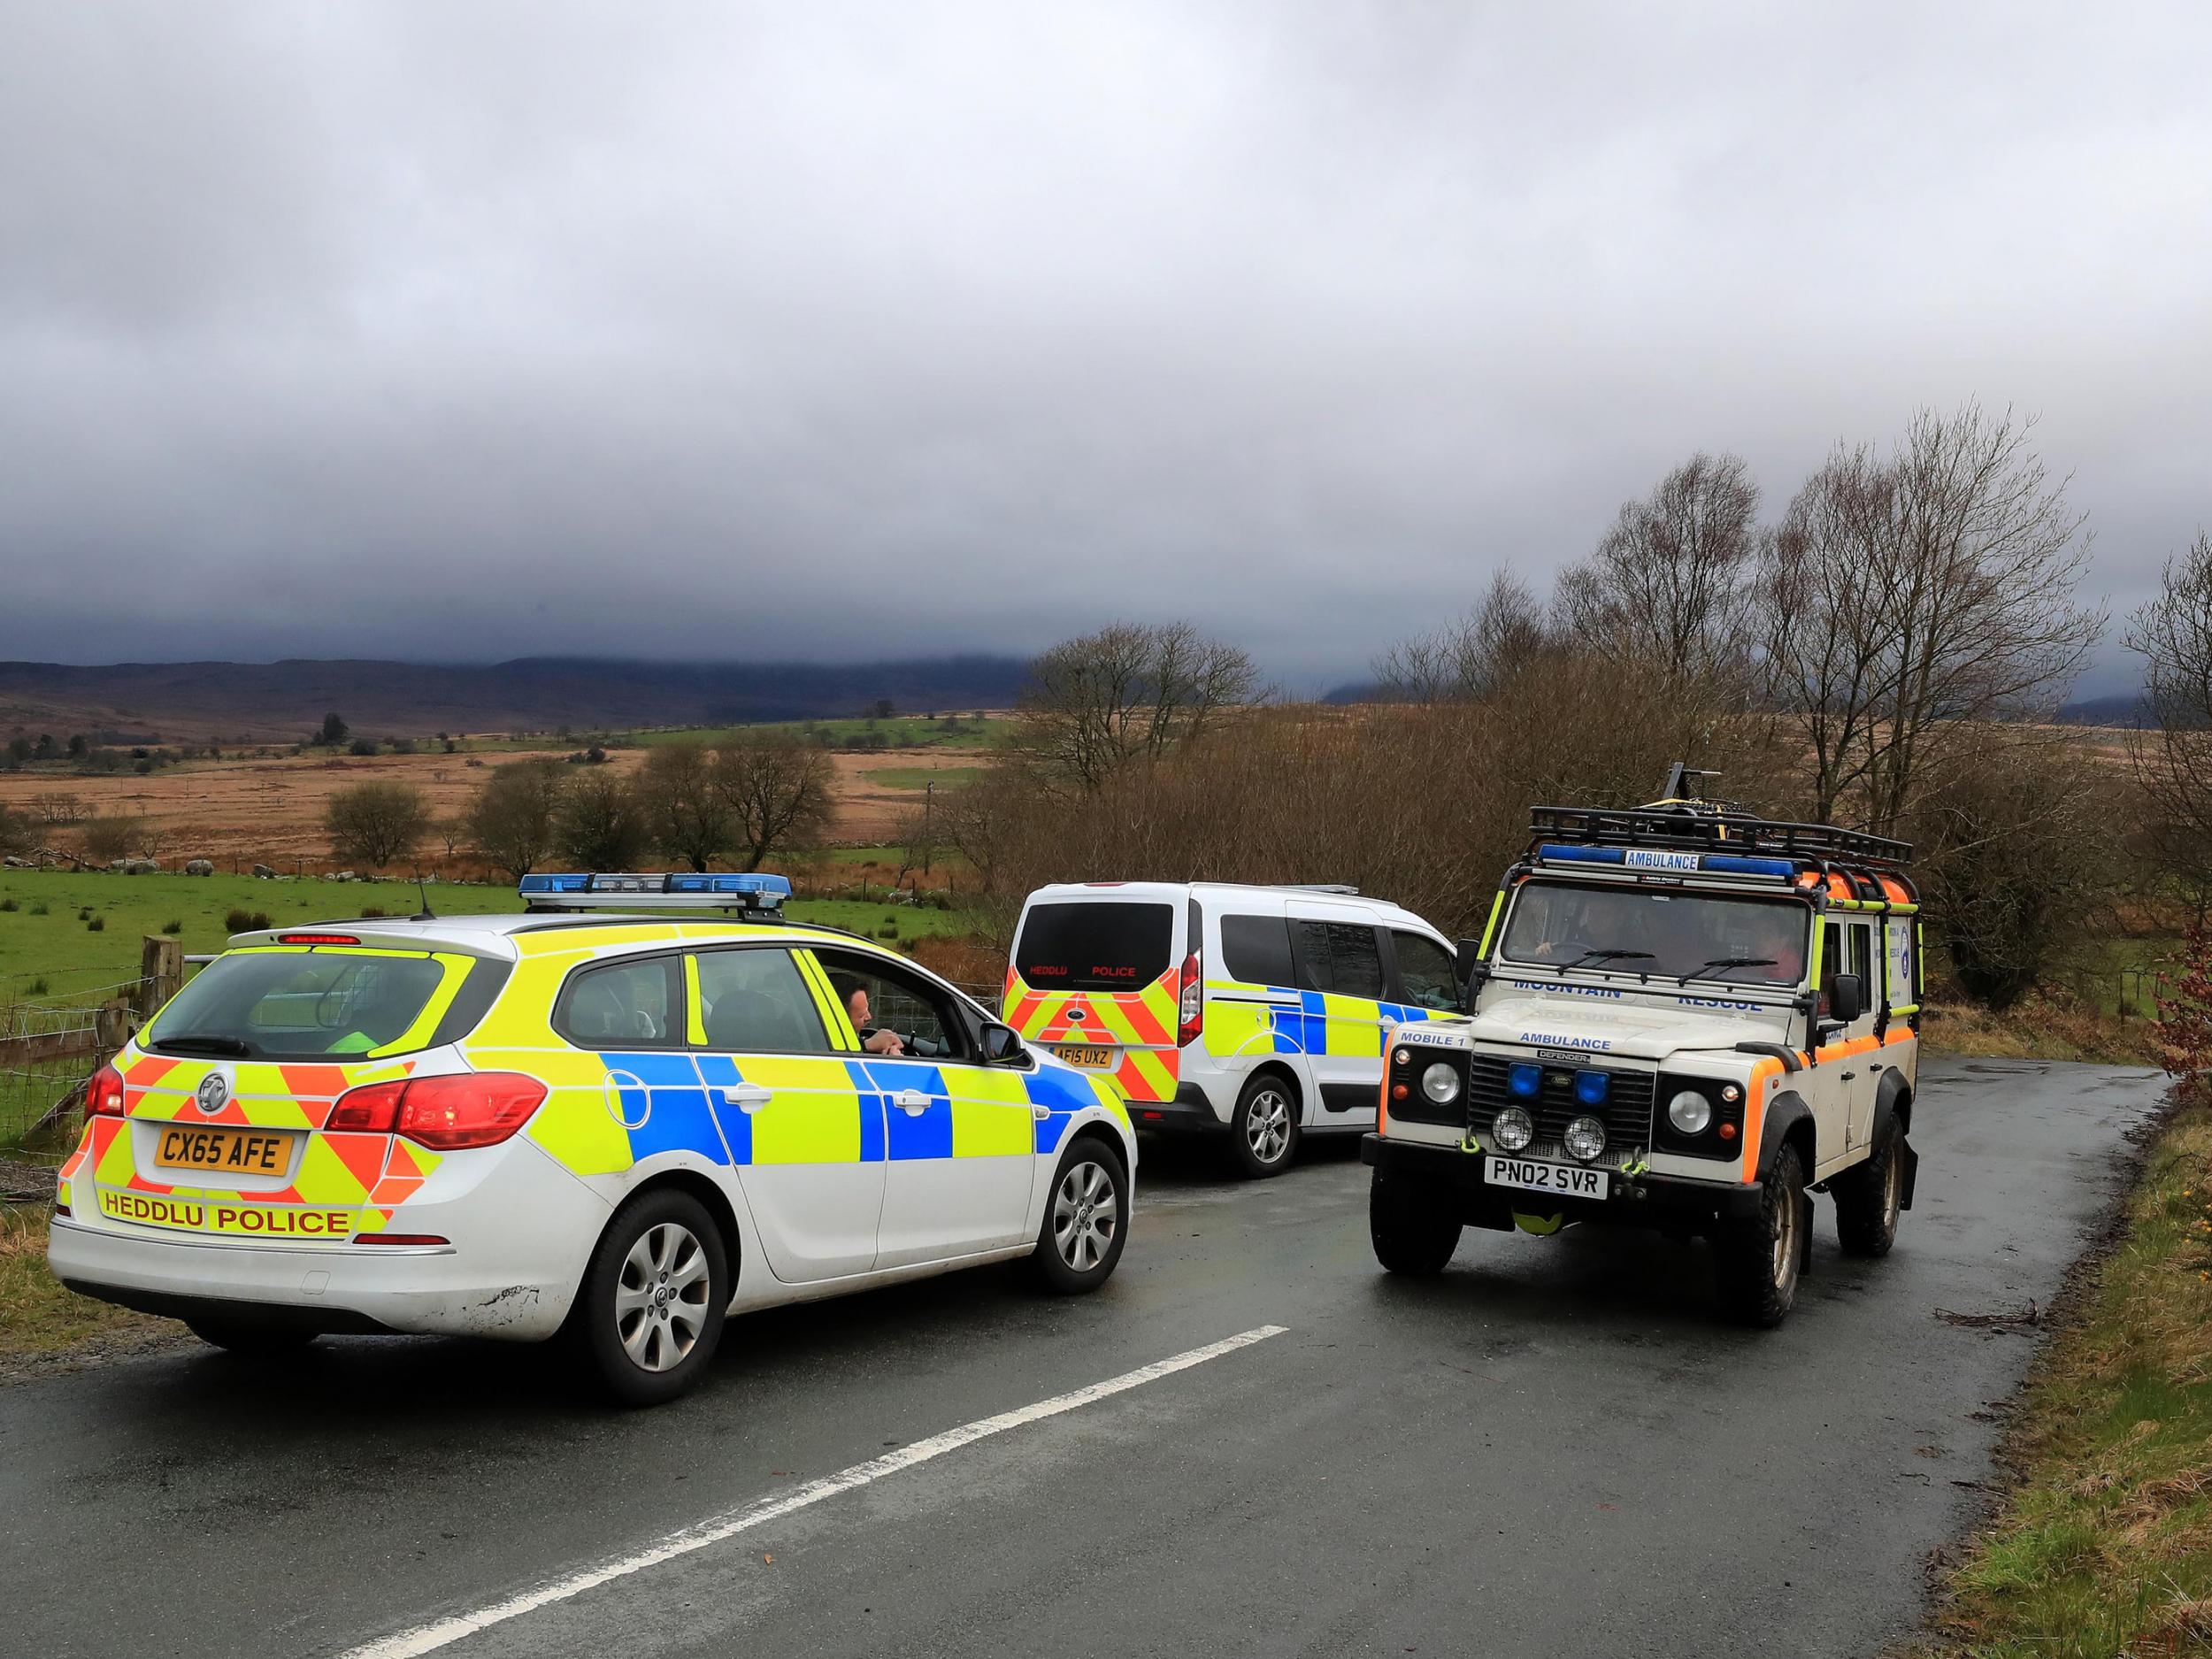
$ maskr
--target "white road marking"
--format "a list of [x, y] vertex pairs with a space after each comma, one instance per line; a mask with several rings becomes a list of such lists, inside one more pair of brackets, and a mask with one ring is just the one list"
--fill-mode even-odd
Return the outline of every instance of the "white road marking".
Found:
[[990, 1436], [1061, 1414], [1140, 1386], [1286, 1333], [1286, 1326], [1265, 1325], [1091, 1385], [941, 1432], [771, 1498], [678, 1531], [648, 1548], [475, 1611], [429, 1623], [350, 1649], [342, 1659], [411, 1659], [434, 1652], [472, 1634], [706, 1548], [835, 1495], [930, 1461]]

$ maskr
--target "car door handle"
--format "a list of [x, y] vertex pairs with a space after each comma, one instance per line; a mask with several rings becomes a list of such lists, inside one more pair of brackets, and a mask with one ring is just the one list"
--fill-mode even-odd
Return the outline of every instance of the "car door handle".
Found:
[[754, 1084], [742, 1084], [722, 1090], [724, 1103], [735, 1106], [749, 1114], [757, 1111], [772, 1099], [772, 1091], [764, 1086]]
[[1841, 1080], [1848, 1081], [1855, 1079], [1855, 1072], [1847, 1070], [1840, 1074]]
[[930, 1097], [918, 1090], [902, 1090], [893, 1095], [893, 1103], [911, 1116], [918, 1116], [926, 1111], [930, 1104]]

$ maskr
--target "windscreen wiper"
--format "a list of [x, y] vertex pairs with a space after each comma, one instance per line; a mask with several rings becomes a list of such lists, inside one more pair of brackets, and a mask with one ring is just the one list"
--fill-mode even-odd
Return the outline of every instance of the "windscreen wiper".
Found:
[[1601, 949], [1586, 951], [1573, 961], [1562, 964], [1558, 971], [1559, 976], [1563, 978], [1565, 972], [1573, 969], [1599, 963], [1627, 959], [1653, 960], [1654, 953], [1648, 951], [1627, 949]]
[[156, 1040], [148, 1046], [158, 1052], [173, 1052], [239, 1058], [251, 1058], [257, 1051], [252, 1045], [234, 1037], [189, 1034]]
[[[1774, 965], [1776, 958], [1732, 956], [1709, 960], [1678, 978], [1678, 985], [1686, 985], [1690, 979], [1700, 977], [1721, 977], [1722, 973], [1739, 967], [1760, 965]], [[1712, 970], [1720, 971], [1709, 974]]]

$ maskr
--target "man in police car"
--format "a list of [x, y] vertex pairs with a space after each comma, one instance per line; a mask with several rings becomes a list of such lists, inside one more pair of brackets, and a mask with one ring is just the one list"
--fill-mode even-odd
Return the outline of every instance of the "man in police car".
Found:
[[848, 1010], [854, 1030], [859, 1037], [864, 1051], [887, 1056], [895, 1056], [903, 1053], [906, 1042], [897, 1033], [874, 1027], [868, 990], [864, 986], [855, 985], [848, 998]]

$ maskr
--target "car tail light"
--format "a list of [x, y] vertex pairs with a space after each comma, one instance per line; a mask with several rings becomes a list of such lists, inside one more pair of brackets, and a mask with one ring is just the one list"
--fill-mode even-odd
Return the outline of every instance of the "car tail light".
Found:
[[357, 935], [323, 932], [288, 932], [278, 935], [277, 942], [283, 945], [303, 946], [357, 946], [361, 941]]
[[87, 1117], [101, 1116], [119, 1118], [124, 1115], [125, 1087], [123, 1080], [119, 1071], [111, 1065], [104, 1065], [95, 1073], [88, 1085], [86, 1104]]
[[325, 1127], [327, 1132], [396, 1133], [436, 1150], [452, 1150], [495, 1145], [514, 1135], [546, 1099], [546, 1086], [534, 1078], [510, 1072], [475, 1072], [447, 1075], [370, 1085], [348, 1091], [335, 1102]]
[[1203, 1030], [1203, 994], [1201, 956], [1194, 950], [1186, 957], [1181, 967], [1179, 979], [1178, 1047], [1187, 1046], [1199, 1038]]

